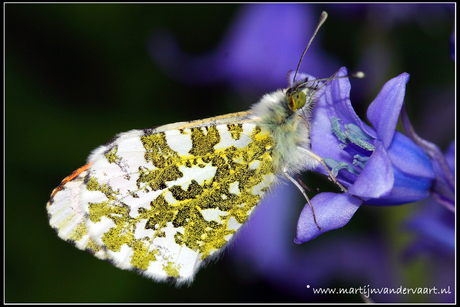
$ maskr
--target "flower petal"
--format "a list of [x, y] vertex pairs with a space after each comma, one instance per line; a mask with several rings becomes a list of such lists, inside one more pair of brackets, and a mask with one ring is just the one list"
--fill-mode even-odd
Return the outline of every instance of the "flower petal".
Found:
[[409, 138], [401, 133], [397, 131], [396, 132], [390, 145], [387, 149], [390, 158], [395, 167], [398, 168], [404, 172], [413, 176], [427, 178], [431, 180], [435, 178], [435, 174], [429, 158], [422, 148], [418, 146]]
[[[361, 121], [355, 112], [351, 104], [350, 96], [351, 85], [347, 77], [346, 78], [338, 79], [329, 82], [324, 92], [318, 95], [318, 101], [317, 103], [318, 109], [324, 109], [326, 112], [326, 116], [328, 120], [333, 116], [341, 120], [346, 123], [355, 123]], [[347, 76], [347, 69], [343, 66], [336, 75], [336, 77]]]
[[[342, 114], [338, 115], [336, 109], [336, 101], [343, 101], [351, 107], [351, 103], [349, 97], [351, 86], [347, 79], [332, 80], [325, 88], [325, 90], [318, 93], [318, 98], [311, 119], [311, 137], [312, 151], [321, 157], [327, 157], [339, 161], [344, 161], [348, 156], [345, 152], [339, 150], [341, 142], [337, 138], [332, 131], [331, 122], [331, 117], [333, 116], [341, 120], [345, 117], [349, 117]], [[340, 72], [336, 75], [346, 75], [346, 68], [341, 68]], [[322, 166], [314, 170], [327, 175]], [[344, 110], [345, 114], [349, 114], [347, 110]], [[342, 80], [342, 84], [338, 82]]]
[[388, 81], [382, 88], [382, 89], [376, 98], [370, 105], [367, 111], [367, 116], [369, 120], [374, 126], [377, 132], [378, 137], [383, 143], [386, 149], [391, 143], [404, 99], [405, 95], [405, 88], [410, 76], [406, 73], [402, 73], [402, 74]]
[[393, 166], [383, 145], [380, 141], [375, 141], [375, 149], [365, 166], [363, 170], [355, 182], [350, 188], [348, 192], [350, 194], [358, 196], [362, 198], [377, 198], [389, 194], [394, 185], [394, 181]]
[[393, 188], [389, 194], [378, 198], [374, 198], [366, 201], [366, 205], [397, 205], [409, 203], [417, 201], [424, 199], [429, 196], [429, 189], [431, 185], [431, 180], [425, 180], [419, 177], [414, 177], [403, 173], [397, 168], [393, 168], [394, 178], [394, 183]]
[[[312, 115], [311, 126], [312, 151], [323, 158], [325, 157], [333, 159], [337, 161], [343, 161], [352, 164], [352, 159], [347, 153], [340, 149], [341, 143], [332, 131], [331, 122], [332, 117], [337, 118], [342, 125], [352, 123], [358, 126], [367, 134], [374, 139], [377, 136], [375, 130], [364, 123], [358, 116], [351, 105], [350, 96], [351, 85], [348, 78], [332, 80], [330, 83], [325, 86], [325, 90], [319, 93], [316, 105]], [[343, 76], [347, 75], [347, 69], [342, 67], [336, 76]], [[315, 171], [328, 175], [322, 167], [317, 167]]]
[[311, 201], [318, 224], [323, 230], [319, 230], [313, 219], [312, 211], [309, 205], [306, 204], [300, 215], [297, 226], [297, 235], [294, 241], [297, 245], [306, 242], [315, 238], [324, 232], [342, 227], [348, 222], [362, 203], [360, 199], [356, 198], [345, 193], [343, 194], [325, 192], [317, 195]]

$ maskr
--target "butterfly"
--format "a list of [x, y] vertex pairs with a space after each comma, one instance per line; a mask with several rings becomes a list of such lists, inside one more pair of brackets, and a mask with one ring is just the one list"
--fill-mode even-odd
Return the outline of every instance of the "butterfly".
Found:
[[[301, 184], [291, 176], [306, 170], [311, 170], [322, 164], [328, 172], [331, 179], [342, 188], [321, 158], [311, 151], [310, 130], [309, 120], [320, 88], [334, 78], [322, 79], [306, 78], [300, 81], [295, 80], [303, 57], [320, 27], [327, 18], [327, 13], [323, 12], [316, 30], [303, 54], [289, 87], [264, 95], [249, 111], [230, 114], [200, 120], [170, 124], [150, 129], [134, 130], [118, 134], [109, 142], [95, 149], [88, 158], [86, 164], [64, 179], [53, 191], [47, 206], [49, 222], [60, 238], [70, 242], [80, 249], [89, 251], [100, 259], [108, 260], [118, 268], [134, 270], [157, 281], [172, 281], [178, 284], [190, 283], [201, 266], [220, 253], [268, 192], [281, 179], [286, 178], [295, 184], [310, 203]], [[317, 228], [321, 228], [313, 214]]]

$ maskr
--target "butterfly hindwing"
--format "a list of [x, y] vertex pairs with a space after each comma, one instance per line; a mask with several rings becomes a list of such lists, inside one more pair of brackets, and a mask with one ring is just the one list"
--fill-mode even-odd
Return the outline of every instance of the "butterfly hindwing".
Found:
[[[90, 155], [88, 167], [75, 176], [62, 183], [59, 190], [53, 194], [48, 206], [50, 222], [62, 238], [74, 242], [77, 247], [91, 251], [101, 258], [107, 257], [115, 265], [123, 269], [134, 269], [154, 279], [161, 280], [172, 278], [179, 283], [191, 281], [204, 260], [216, 254], [231, 238], [236, 231], [247, 219], [275, 178], [272, 160], [273, 140], [269, 133], [248, 120], [237, 122], [225, 119], [199, 121], [199, 125], [179, 124], [165, 126], [154, 129], [134, 130], [117, 135], [111, 142], [98, 148]], [[72, 232], [85, 233], [82, 240], [66, 233]]]

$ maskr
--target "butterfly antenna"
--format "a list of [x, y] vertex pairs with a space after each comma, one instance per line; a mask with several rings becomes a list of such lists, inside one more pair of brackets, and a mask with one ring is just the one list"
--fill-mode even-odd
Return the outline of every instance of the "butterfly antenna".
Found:
[[308, 44], [303, 53], [299, 62], [293, 79], [293, 83], [295, 83], [296, 76], [299, 71], [300, 67], [300, 66], [305, 55], [310, 46], [318, 31], [327, 18], [328, 16], [328, 15], [324, 10], [321, 14], [318, 24], [315, 31], [312, 36]]
[[311, 80], [316, 82], [319, 81], [326, 81], [316, 90], [318, 91], [329, 83], [330, 81], [345, 78], [353, 78], [360, 79], [365, 77], [365, 76], [364, 72], [360, 71], [350, 74], [343, 76], [336, 77], [336, 76], [340, 70], [340, 68], [338, 71], [334, 73], [331, 77], [327, 78], [317, 79]]

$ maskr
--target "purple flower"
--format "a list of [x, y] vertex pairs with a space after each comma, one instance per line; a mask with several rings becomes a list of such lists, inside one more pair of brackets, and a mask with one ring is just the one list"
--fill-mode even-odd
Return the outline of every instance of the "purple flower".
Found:
[[[455, 203], [454, 199], [455, 191], [455, 185], [451, 186], [448, 184], [443, 186], [443, 189], [439, 189], [440, 184], [434, 184], [432, 196], [431, 196], [419, 206], [420, 210], [409, 218], [404, 224], [405, 230], [411, 231], [415, 236], [415, 240], [406, 247], [403, 255], [406, 262], [413, 261], [416, 257], [421, 256], [429, 262], [429, 265], [434, 273], [430, 277], [430, 281], [435, 284], [440, 288], [446, 288], [455, 284]], [[455, 142], [452, 142], [448, 148], [444, 156], [446, 165], [453, 177], [455, 167]], [[442, 297], [442, 302], [451, 302], [455, 301], [455, 290], [452, 286], [452, 292]], [[446, 174], [440, 175], [439, 171], [441, 168], [435, 167], [437, 175], [437, 181], [443, 181]], [[444, 194], [441, 198], [438, 194]]]
[[[343, 233], [329, 236], [315, 242], [301, 246], [292, 244], [293, 229], [289, 226], [295, 222], [297, 209], [294, 205], [300, 194], [294, 185], [284, 185], [269, 194], [263, 203], [259, 205], [247, 224], [238, 231], [238, 237], [230, 248], [228, 254], [232, 259], [232, 270], [241, 274], [236, 274], [241, 281], [247, 284], [252, 284], [263, 281], [284, 292], [293, 295], [299, 299], [313, 301], [318, 300], [318, 296], [305, 286], [310, 285], [314, 287], [328, 287], [333, 280], [364, 281], [376, 287], [390, 287], [398, 284], [392, 273], [389, 253], [381, 239], [362, 234]], [[391, 296], [386, 295], [383, 297], [373, 296], [377, 301], [386, 300], [392, 300]]]
[[454, 213], [439, 205], [433, 198], [429, 198], [421, 207], [421, 210], [412, 216], [405, 224], [406, 228], [416, 233], [417, 239], [406, 251], [406, 258], [412, 258], [418, 254], [427, 253], [432, 253], [446, 255], [454, 255], [455, 249], [455, 217]]
[[455, 249], [455, 223], [454, 219], [455, 207], [455, 141], [451, 142], [444, 156], [439, 147], [417, 135], [409, 120], [408, 115], [404, 107], [401, 113], [402, 123], [407, 135], [426, 152], [432, 163], [436, 177], [431, 188], [431, 197], [425, 206], [424, 210], [421, 211], [406, 224], [408, 228], [417, 231], [422, 239], [417, 242], [410, 250], [410, 254], [415, 254], [415, 250], [424, 250], [428, 249], [453, 253]]
[[[368, 127], [354, 112], [349, 97], [351, 87], [348, 79], [340, 79], [331, 81], [319, 97], [315, 108], [311, 127], [312, 151], [323, 158], [342, 185], [348, 188], [348, 192], [343, 194], [331, 193], [322, 193], [314, 197], [312, 201], [318, 223], [323, 230], [319, 230], [314, 222], [311, 209], [306, 205], [299, 218], [295, 242], [299, 244], [311, 240], [326, 231], [339, 228], [346, 225], [361, 204], [378, 205], [397, 205], [420, 200], [427, 197], [435, 175], [430, 160], [423, 150], [407, 137], [395, 130], [405, 93], [405, 86], [409, 78], [407, 72], [387, 82], [379, 94], [369, 107], [367, 113], [368, 118], [375, 128]], [[321, 165], [315, 171], [328, 175]], [[347, 75], [346, 69], [342, 68], [337, 76]]]
[[421, 147], [431, 160], [436, 176], [435, 181], [431, 188], [431, 193], [434, 199], [439, 203], [445, 206], [449, 210], [453, 212], [455, 211], [455, 190], [454, 167], [455, 142], [452, 142], [445, 157], [439, 147], [435, 144], [423, 139], [419, 136], [416, 133], [410, 122], [405, 108], [403, 108], [401, 113], [402, 123], [407, 135], [419, 146]]
[[[242, 6], [223, 39], [216, 49], [201, 56], [194, 56], [183, 53], [170, 33], [157, 32], [151, 40], [150, 52], [156, 64], [173, 77], [186, 84], [201, 85], [221, 83], [230, 84], [239, 90], [244, 91], [250, 89], [259, 94], [278, 88], [286, 86], [286, 74], [289, 68], [295, 68], [310, 37], [313, 33], [319, 16], [316, 12], [312, 11], [310, 6], [294, 4], [255, 4]], [[308, 64], [308, 71], [312, 74], [332, 73], [337, 66], [319, 50], [319, 45], [316, 41], [311, 46], [303, 61]]]

